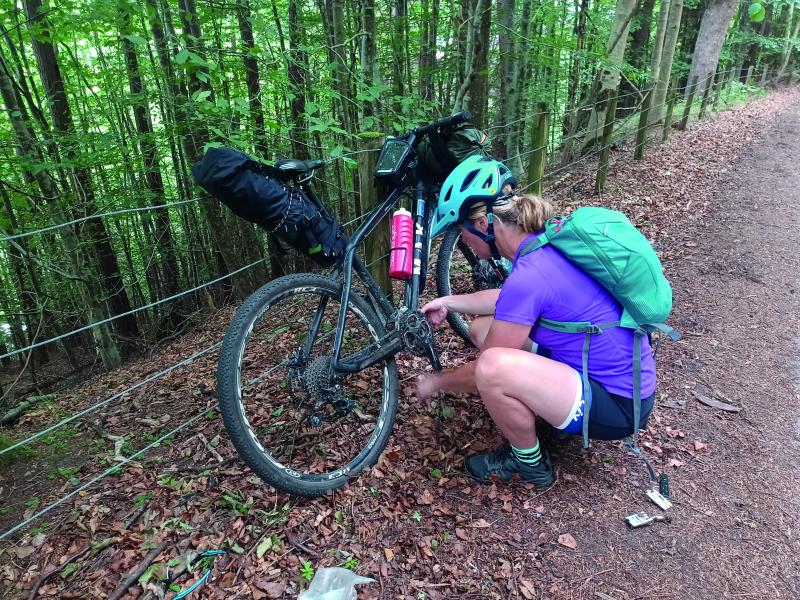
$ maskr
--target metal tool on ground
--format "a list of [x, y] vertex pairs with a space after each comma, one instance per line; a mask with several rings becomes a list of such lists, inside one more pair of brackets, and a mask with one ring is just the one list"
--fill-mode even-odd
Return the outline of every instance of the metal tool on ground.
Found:
[[658, 521], [670, 522], [671, 520], [669, 516], [661, 515], [648, 516], [646, 512], [641, 512], [625, 517], [625, 519], [631, 528], [638, 528], [646, 526]]
[[663, 496], [660, 492], [655, 489], [648, 489], [645, 493], [650, 500], [663, 510], [667, 510], [672, 507], [671, 501]]

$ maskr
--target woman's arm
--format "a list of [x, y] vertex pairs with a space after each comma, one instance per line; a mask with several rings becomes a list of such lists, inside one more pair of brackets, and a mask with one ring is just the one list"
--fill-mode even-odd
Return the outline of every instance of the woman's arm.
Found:
[[494, 313], [495, 305], [501, 289], [488, 289], [469, 294], [445, 296], [436, 299], [425, 304], [421, 309], [426, 315], [434, 327], [438, 327], [444, 322], [449, 311], [478, 315], [490, 315]]
[[[475, 382], [475, 367], [478, 360], [473, 360], [451, 371], [422, 376], [417, 380], [417, 395], [420, 400], [425, 400], [434, 393], [441, 391], [456, 393], [477, 393], [477, 388]], [[518, 349], [523, 349], [528, 339], [531, 326], [495, 320], [490, 329], [483, 349], [494, 347], [502, 347]]]

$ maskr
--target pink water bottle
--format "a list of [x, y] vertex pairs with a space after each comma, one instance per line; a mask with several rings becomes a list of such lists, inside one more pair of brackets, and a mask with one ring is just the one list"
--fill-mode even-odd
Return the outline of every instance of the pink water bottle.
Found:
[[390, 277], [403, 280], [408, 279], [412, 276], [413, 252], [413, 221], [411, 213], [403, 208], [394, 211], [391, 223], [391, 244], [389, 273]]

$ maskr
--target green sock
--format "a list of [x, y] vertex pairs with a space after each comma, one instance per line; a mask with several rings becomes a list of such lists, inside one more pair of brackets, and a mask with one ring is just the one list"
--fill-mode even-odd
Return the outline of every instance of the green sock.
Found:
[[517, 460], [524, 464], [533, 466], [539, 463], [542, 457], [538, 440], [536, 444], [533, 448], [527, 449], [519, 449], [512, 445], [511, 444], [512, 451]]

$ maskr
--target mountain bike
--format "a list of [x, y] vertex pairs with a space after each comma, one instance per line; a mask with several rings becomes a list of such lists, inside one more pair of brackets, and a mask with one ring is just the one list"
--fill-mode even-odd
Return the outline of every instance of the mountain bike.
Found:
[[[329, 275], [310, 273], [288, 275], [269, 282], [246, 299], [231, 322], [221, 348], [217, 377], [220, 409], [227, 432], [241, 458], [259, 477], [283, 492], [313, 498], [344, 485], [376, 461], [387, 444], [398, 408], [398, 377], [395, 356], [404, 351], [427, 359], [435, 371], [441, 369], [431, 326], [418, 306], [427, 275], [430, 244], [429, 232], [435, 188], [425, 180], [415, 144], [435, 128], [454, 125], [470, 119], [468, 111], [384, 140], [374, 174], [389, 193], [353, 234], [345, 250]], [[413, 275], [403, 283], [402, 303], [393, 307], [357, 253], [359, 246], [404, 196], [411, 201], [414, 228]], [[440, 249], [437, 268], [438, 289], [450, 292], [479, 285], [496, 285], [469, 248], [451, 231]], [[305, 191], [322, 213], [328, 215], [308, 183], [322, 161], [289, 161], [279, 161], [275, 167]], [[465, 320], [461, 317], [462, 334], [468, 340]]]

